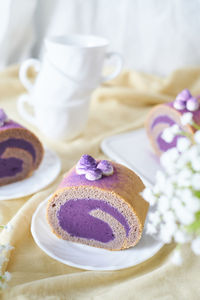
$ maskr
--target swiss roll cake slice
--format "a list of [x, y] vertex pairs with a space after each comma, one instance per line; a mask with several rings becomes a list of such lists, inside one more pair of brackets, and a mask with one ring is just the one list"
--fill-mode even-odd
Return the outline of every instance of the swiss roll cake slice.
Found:
[[119, 250], [131, 247], [137, 244], [141, 237], [143, 228], [149, 205], [141, 196], [140, 194], [145, 187], [139, 177], [133, 172], [127, 168], [117, 163], [106, 161], [97, 161], [88, 155], [83, 155], [77, 165], [70, 170], [66, 175], [56, 191], [49, 201], [47, 209], [47, 218], [52, 230], [59, 238], [70, 241], [111, 250]]
[[200, 125], [200, 112], [199, 99], [192, 96], [190, 92], [186, 88], [177, 96], [175, 100], [171, 102], [158, 105], [153, 108], [150, 112], [148, 116], [145, 124], [147, 135], [156, 154], [159, 156], [164, 152], [176, 146], [178, 139], [183, 135], [176, 135], [171, 142], [166, 142], [163, 138], [163, 131], [167, 128], [177, 124], [180, 130], [180, 132], [183, 131], [194, 134], [195, 128], [189, 124], [183, 125], [181, 121], [181, 116], [186, 113], [190, 112], [193, 116], [193, 120], [195, 123]]
[[9, 119], [5, 113], [1, 108], [0, 111], [0, 185], [3, 185], [18, 181], [30, 176], [33, 171], [38, 168], [41, 162], [43, 155], [43, 148], [41, 143], [37, 137], [31, 132], [27, 129], [23, 127], [19, 124]]

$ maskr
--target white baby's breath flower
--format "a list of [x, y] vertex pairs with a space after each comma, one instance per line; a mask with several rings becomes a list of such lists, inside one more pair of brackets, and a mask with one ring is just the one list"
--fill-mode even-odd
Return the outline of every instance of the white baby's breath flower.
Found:
[[[160, 193], [161, 191], [162, 193], [162, 190], [158, 184], [155, 184], [152, 189], [153, 194], [155, 195], [159, 195]], [[157, 201], [157, 200], [156, 199], [156, 201]]]
[[179, 187], [189, 187], [191, 184], [191, 179], [192, 175], [193, 175], [191, 170], [186, 168], [184, 169], [182, 169], [179, 173], [177, 177], [177, 181], [176, 182]]
[[192, 145], [189, 150], [188, 150], [186, 155], [188, 156], [190, 160], [196, 158], [194, 159], [198, 159], [200, 152], [200, 146], [196, 144], [194, 145]]
[[180, 133], [180, 129], [178, 125], [176, 124], [175, 124], [170, 127], [166, 127], [168, 128], [164, 129], [161, 136], [164, 141], [168, 143], [171, 143], [173, 141], [174, 137]]
[[188, 113], [184, 113], [181, 117], [181, 121], [182, 125], [186, 125], [194, 123], [193, 122], [193, 114], [190, 112], [186, 112]]
[[[200, 190], [200, 132], [196, 139], [197, 139], [198, 143], [194, 144], [186, 137], [178, 139], [177, 147], [169, 150], [162, 154], [160, 160], [163, 170], [158, 172], [156, 176], [156, 182], [153, 188], [146, 191], [146, 198], [150, 198], [153, 204], [157, 204], [156, 211], [148, 214], [147, 232], [152, 235], [156, 234], [157, 237], [165, 243], [169, 243], [174, 240], [176, 243], [181, 244], [192, 241], [194, 237], [195, 232], [185, 230], [190, 225], [196, 220], [196, 213], [200, 211], [200, 200], [198, 197], [198, 193]], [[191, 246], [194, 252], [200, 255], [200, 236], [193, 241]], [[176, 250], [173, 255], [173, 259], [175, 264], [179, 265], [183, 262], [179, 250]], [[185, 113], [182, 118], [184, 125], [192, 123], [192, 114]], [[167, 130], [167, 134], [171, 135], [171, 137], [178, 133], [179, 128], [176, 126]]]
[[176, 147], [179, 152], [182, 152], [180, 153], [187, 151], [191, 144], [191, 142], [188, 138], [184, 137], [182, 137], [178, 139]]
[[149, 188], [145, 188], [143, 192], [142, 193], [143, 198], [148, 202], [149, 202], [149, 204], [153, 206], [156, 202], [156, 198], [151, 189]]
[[173, 125], [169, 128], [171, 128], [171, 132], [175, 135], [179, 134], [180, 133], [180, 129], [178, 125], [176, 124]]
[[166, 180], [166, 176], [162, 171], [158, 170], [156, 174], [156, 185], [160, 188], [158, 189], [163, 190], [165, 187]]
[[192, 250], [196, 255], [200, 255], [200, 237], [198, 237], [192, 241], [191, 246]]
[[170, 199], [172, 198], [175, 192], [175, 188], [173, 182], [169, 179], [166, 181], [165, 188], [163, 191], [164, 196], [165, 195]]
[[198, 172], [199, 170], [200, 172], [200, 158], [199, 160], [200, 154], [200, 149], [199, 145], [195, 144], [196, 145], [191, 146], [189, 150], [187, 152], [187, 156], [190, 162], [191, 166], [193, 170]]
[[148, 223], [147, 222], [146, 232], [147, 234], [152, 235], [156, 234], [157, 232], [156, 226], [152, 225], [154, 224]]
[[199, 130], [197, 131], [196, 131], [194, 135], [194, 139], [197, 144], [200, 144], [200, 130]]
[[159, 238], [161, 240], [165, 243], [169, 243], [172, 242], [173, 233], [171, 232], [171, 228], [167, 226], [164, 224], [163, 223], [160, 227]]
[[172, 253], [171, 259], [172, 263], [178, 266], [182, 265], [183, 260], [181, 254], [180, 250], [176, 249], [175, 248], [173, 255]]
[[173, 211], [169, 209], [168, 212], [167, 210], [163, 216], [163, 220], [166, 222], [168, 222], [169, 221], [174, 223], [175, 221], [176, 223], [176, 217]]
[[158, 210], [154, 212], [148, 214], [149, 221], [150, 221], [152, 225], [157, 226], [159, 223], [160, 225], [161, 220], [161, 217], [159, 212]]
[[170, 201], [169, 197], [165, 196], [167, 195], [163, 195], [159, 197], [158, 202], [157, 208], [159, 212], [160, 212], [164, 214], [170, 207]]
[[193, 170], [199, 172], [200, 170], [200, 159], [198, 160], [195, 158], [194, 157], [191, 161], [191, 165]]
[[178, 227], [175, 221], [174, 222], [170, 220], [165, 220], [165, 224], [164, 222], [165, 227], [169, 230], [167, 231], [170, 231], [171, 236], [173, 237], [176, 232], [178, 228]]
[[172, 202], [171, 203], [171, 207], [174, 211], [177, 216], [176, 211], [180, 209], [184, 206], [184, 204], [182, 201], [182, 198], [178, 197], [174, 197]]
[[173, 141], [174, 137], [174, 133], [172, 132], [170, 127], [169, 127], [164, 130], [163, 131], [161, 135], [161, 138], [167, 143], [171, 143]]
[[198, 173], [196, 173], [192, 176], [191, 181], [191, 185], [194, 190], [200, 190], [200, 174]]
[[168, 174], [170, 174], [170, 175], [176, 172], [177, 171], [175, 163], [179, 156], [179, 153], [177, 149], [176, 148], [172, 148], [162, 154], [160, 158], [161, 165], [164, 167]]
[[200, 210], [200, 199], [199, 199], [195, 197], [194, 197], [189, 201], [187, 201], [185, 206], [188, 211], [194, 214]]
[[176, 163], [176, 167], [178, 171], [179, 171], [188, 166], [188, 162], [189, 164], [191, 160], [188, 154], [188, 151], [190, 150], [186, 151], [182, 153], [181, 154], [177, 160]]
[[174, 233], [174, 238], [175, 242], [182, 244], [188, 242], [190, 240], [189, 236], [186, 232], [179, 229]]
[[181, 200], [185, 203], [192, 201], [193, 197], [194, 197], [192, 191], [190, 189], [186, 188], [182, 189], [179, 191], [183, 193], [179, 194], [181, 195]]
[[170, 149], [164, 153], [162, 154], [161, 158], [162, 160], [166, 160], [168, 161], [170, 160], [171, 162], [175, 162], [179, 156], [179, 154], [176, 148], [172, 148]]
[[177, 205], [177, 210], [176, 208], [175, 213], [180, 223], [184, 225], [189, 225], [193, 223], [195, 219], [195, 217], [194, 213], [188, 210], [187, 207], [183, 206], [179, 206], [179, 208]]

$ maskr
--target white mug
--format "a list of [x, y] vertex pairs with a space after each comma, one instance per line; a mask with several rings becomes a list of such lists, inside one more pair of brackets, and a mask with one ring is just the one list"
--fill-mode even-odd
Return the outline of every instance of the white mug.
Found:
[[[27, 90], [29, 94], [29, 102], [33, 104], [37, 102], [49, 104], [64, 105], [69, 102], [87, 98], [93, 91], [94, 87], [90, 85], [82, 85], [66, 77], [64, 73], [53, 66], [46, 56], [42, 62], [36, 59], [29, 59], [24, 62], [21, 66], [19, 72], [19, 77], [22, 83]], [[30, 80], [27, 74], [28, 70], [32, 66], [38, 74], [34, 83]]]
[[[109, 44], [108, 40], [104, 38], [96, 36], [90, 35], [86, 35], [70, 34], [72, 35], [54, 36], [50, 37], [45, 40], [45, 44], [46, 54], [51, 63], [61, 71], [68, 77], [74, 81], [81, 83], [88, 84], [88, 83], [92, 86], [96, 86], [103, 82], [110, 80], [114, 78], [121, 72], [122, 66], [122, 60], [121, 56], [117, 53], [113, 52], [107, 52], [107, 48]], [[115, 70], [110, 74], [106, 76], [102, 75], [103, 68], [107, 61], [115, 59]]]
[[33, 115], [28, 112], [25, 105], [30, 103], [28, 96], [25, 94], [19, 97], [17, 105], [19, 113], [27, 122], [31, 123], [36, 126], [48, 137], [52, 139], [65, 140], [69, 140], [79, 135], [83, 130], [86, 125], [88, 119], [88, 115], [90, 100], [90, 98], [82, 99], [79, 101], [71, 102], [64, 106], [60, 105], [48, 105], [43, 103], [35, 102], [33, 106], [34, 111]]

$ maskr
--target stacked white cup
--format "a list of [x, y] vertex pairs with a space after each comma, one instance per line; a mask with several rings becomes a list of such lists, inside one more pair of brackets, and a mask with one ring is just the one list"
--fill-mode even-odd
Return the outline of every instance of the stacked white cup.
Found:
[[[19, 75], [21, 82], [27, 90], [28, 94], [22, 95], [18, 100], [18, 109], [23, 118], [37, 126], [45, 135], [51, 138], [68, 140], [74, 138], [82, 132], [87, 122], [91, 93], [101, 83], [114, 78], [120, 73], [122, 66], [122, 60], [120, 54], [106, 52], [109, 42], [105, 39], [100, 37], [89, 35], [69, 35], [65, 36], [56, 36], [45, 39], [45, 53], [44, 58], [41, 62], [35, 59], [29, 59], [23, 63], [20, 68]], [[111, 58], [115, 58], [115, 69], [113, 73], [103, 77], [102, 74], [104, 63]], [[30, 67], [34, 67], [38, 74], [34, 83], [27, 77], [27, 72]], [[30, 115], [26, 110], [25, 103], [31, 105], [34, 110], [34, 115]]]

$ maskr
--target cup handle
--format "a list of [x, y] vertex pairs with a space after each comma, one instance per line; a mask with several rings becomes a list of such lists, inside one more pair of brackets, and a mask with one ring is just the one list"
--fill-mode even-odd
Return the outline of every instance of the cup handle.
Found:
[[19, 71], [19, 78], [24, 87], [30, 92], [31, 91], [33, 87], [33, 83], [30, 80], [27, 75], [27, 72], [30, 67], [33, 67], [37, 73], [38, 72], [40, 71], [40, 65], [41, 65], [39, 60], [30, 58], [32, 59], [30, 59], [27, 60], [22, 63], [20, 68]]
[[120, 54], [115, 52], [108, 52], [106, 55], [105, 59], [109, 59], [108, 60], [112, 58], [116, 58], [116, 67], [113, 73], [110, 74], [106, 76], [102, 76], [101, 79], [101, 81], [102, 83], [107, 81], [113, 79], [121, 72], [123, 64], [123, 60]]
[[28, 122], [34, 125], [36, 125], [36, 121], [34, 117], [35, 116], [33, 116], [27, 112], [24, 106], [25, 102], [26, 103], [30, 104], [28, 100], [27, 99], [27, 95], [21, 95], [18, 100], [17, 104], [17, 108], [20, 115]]

